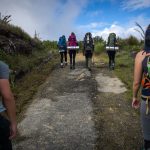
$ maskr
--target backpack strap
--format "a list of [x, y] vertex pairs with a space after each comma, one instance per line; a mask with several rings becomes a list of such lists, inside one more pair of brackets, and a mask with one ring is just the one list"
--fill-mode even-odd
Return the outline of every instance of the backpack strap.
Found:
[[150, 76], [150, 56], [148, 56], [147, 63], [148, 73], [149, 78]]
[[146, 102], [146, 115], [148, 115], [149, 111], [149, 106], [150, 96], [147, 96], [141, 95], [141, 97], [144, 101], [145, 98]]

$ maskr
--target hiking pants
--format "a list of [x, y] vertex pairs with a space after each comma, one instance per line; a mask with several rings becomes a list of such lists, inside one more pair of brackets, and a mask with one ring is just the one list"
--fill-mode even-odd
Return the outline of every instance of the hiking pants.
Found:
[[[146, 101], [142, 100], [141, 101], [140, 112], [141, 122], [143, 133], [144, 138], [145, 140], [149, 140], [150, 142], [150, 109], [149, 112], [146, 116]], [[149, 103], [149, 109], [150, 107], [150, 101]]]
[[60, 57], [61, 55], [60, 59], [61, 63], [63, 63], [63, 59], [64, 57], [66, 63], [67, 61], [67, 51], [63, 52], [60, 52]]
[[9, 121], [2, 116], [0, 114], [0, 150], [12, 150], [12, 145], [10, 139], [9, 141], [10, 129], [10, 125]]
[[85, 53], [86, 63], [86, 68], [87, 68], [91, 69], [92, 59], [92, 53], [91, 52], [87, 52]]
[[76, 54], [76, 50], [69, 50], [70, 62], [70, 66], [73, 66], [71, 65], [75, 66], [75, 60]]
[[[145, 150], [149, 150], [147, 149], [150, 148], [150, 109], [149, 112], [146, 116], [146, 101], [142, 100], [141, 99], [140, 113], [141, 123], [143, 134], [144, 140], [144, 144]], [[149, 109], [150, 107], [150, 101], [149, 103]]]
[[107, 51], [109, 58], [109, 67], [113, 66], [111, 65], [114, 64], [115, 64], [115, 57], [116, 51]]

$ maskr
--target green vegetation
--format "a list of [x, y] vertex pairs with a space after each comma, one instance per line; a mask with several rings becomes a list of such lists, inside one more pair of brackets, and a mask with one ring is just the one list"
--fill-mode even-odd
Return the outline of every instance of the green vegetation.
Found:
[[105, 48], [105, 44], [101, 42], [100, 42], [96, 44], [95, 47], [95, 52], [94, 50], [95, 54], [97, 54], [98, 55], [104, 52]]
[[[144, 43], [143, 41], [139, 41], [136, 37], [132, 36], [128, 37], [130, 38], [124, 39], [119, 38], [117, 39], [120, 49], [116, 54], [116, 66], [114, 71], [114, 75], [115, 74], [123, 81], [127, 88], [128, 89], [127, 94], [127, 99], [131, 100], [132, 98], [132, 90], [133, 78], [134, 64], [134, 60], [136, 53], [140, 51], [143, 47]], [[95, 49], [101, 53], [95, 53], [97, 54], [95, 55], [100, 54], [98, 57], [98, 61], [100, 60], [105, 63], [107, 64], [108, 62], [108, 57], [104, 50], [105, 49], [103, 43], [103, 39], [95, 44]]]
[[[24, 115], [24, 112], [28, 106], [32, 101], [33, 97], [38, 90], [40, 85], [44, 83], [44, 81], [48, 78], [50, 73], [53, 69], [58, 63], [58, 58], [59, 58], [56, 54], [52, 57], [51, 61], [45, 62], [47, 63], [43, 63], [37, 67], [34, 67], [30, 73], [26, 74], [23, 78], [16, 82], [16, 83], [13, 89], [13, 92], [15, 96], [17, 110], [18, 118], [19, 122], [23, 117], [21, 116]], [[39, 72], [40, 70], [40, 74]]]
[[[8, 64], [10, 69], [12, 70], [11, 72], [10, 79], [12, 87], [13, 92], [15, 96], [16, 103], [17, 109], [17, 114], [19, 114], [25, 110], [25, 109], [28, 105], [27, 104], [31, 103], [34, 95], [37, 91], [40, 85], [43, 84], [49, 75], [51, 71], [58, 62], [58, 54], [56, 50], [57, 48], [57, 42], [55, 41], [40, 41], [40, 39], [35, 35], [34, 39], [19, 27], [10, 24], [10, 17], [12, 16], [4, 16], [2, 19], [0, 16], [0, 34], [1, 32], [0, 39], [0, 60], [3, 61]], [[40, 75], [39, 73], [40, 70]]]
[[[132, 36], [129, 37], [129, 38], [122, 40], [121, 38], [121, 47], [120, 52], [117, 53], [116, 58], [116, 66], [115, 73], [125, 84], [128, 90], [127, 93], [127, 99], [131, 100], [132, 98], [132, 87], [133, 83], [134, 67], [134, 59], [136, 55], [136, 53], [143, 49], [144, 42], [142, 41], [137, 40], [137, 38]], [[120, 40], [119, 41], [120, 43]]]
[[127, 94], [127, 99], [131, 100], [132, 96], [132, 90], [133, 78], [134, 62], [134, 58], [132, 57], [131, 56], [129, 51], [127, 49], [126, 51], [118, 52], [116, 56], [116, 64], [115, 73], [124, 83], [125, 84], [127, 89], [128, 89]]
[[57, 48], [57, 41], [52, 41], [46, 40], [48, 41], [43, 41], [42, 43], [45, 50], [52, 50], [50, 51], [55, 52]]
[[95, 49], [96, 50], [94, 50], [96, 55], [102, 54], [105, 50], [105, 47], [106, 43], [102, 37], [96, 36], [95, 38], [94, 36]]

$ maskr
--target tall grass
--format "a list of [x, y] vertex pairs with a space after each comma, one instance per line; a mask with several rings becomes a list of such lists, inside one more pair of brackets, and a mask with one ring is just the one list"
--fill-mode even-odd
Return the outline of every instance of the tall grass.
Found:
[[32, 39], [29, 34], [24, 31], [24, 30], [17, 26], [10, 24], [8, 24], [0, 23], [0, 29], [1, 35], [5, 35], [6, 37], [10, 37], [11, 34], [15, 36], [16, 37], [17, 37], [26, 41], [32, 40]]

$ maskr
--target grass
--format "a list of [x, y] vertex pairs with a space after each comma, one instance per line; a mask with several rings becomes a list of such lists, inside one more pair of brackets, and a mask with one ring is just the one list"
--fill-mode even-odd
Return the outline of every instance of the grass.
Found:
[[24, 70], [22, 71], [31, 70], [35, 66], [39, 64], [40, 64], [41, 61], [48, 55], [49, 51], [42, 50], [40, 51], [36, 50], [38, 51], [35, 51], [30, 55], [29, 56], [21, 54], [11, 55], [4, 53], [6, 52], [0, 51], [0, 60], [1, 60], [8, 64], [10, 69], [13, 70], [17, 71]]
[[[0, 59], [6, 63], [8, 64], [10, 69], [13, 70], [17, 71], [17, 72], [21, 70], [25, 72], [25, 76], [15, 82], [16, 83], [13, 82], [14, 78], [14, 74], [10, 75], [11, 80], [12, 78], [11, 86], [15, 97], [16, 103], [16, 107], [18, 119], [19, 122], [20, 118], [24, 118], [22, 116], [24, 113], [29, 104], [32, 102], [33, 97], [38, 90], [39, 86], [44, 83], [47, 78], [54, 67], [58, 62], [58, 54], [54, 53], [52, 55], [52, 52], [45, 50], [38, 50], [40, 51], [35, 51], [32, 53], [33, 54], [28, 56], [24, 55], [9, 55], [1, 51]], [[44, 59], [45, 60], [49, 57], [47, 56], [52, 56], [50, 60], [49, 61], [44, 63]], [[40, 70], [40, 74], [39, 72]]]
[[6, 35], [4, 36], [9, 37], [11, 32], [12, 35], [16, 35], [15, 36], [26, 41], [29, 41], [33, 39], [29, 36], [29, 34], [24, 31], [24, 30], [17, 26], [11, 24], [7, 24], [3, 23], [0, 22], [0, 24], [2, 35]]
[[[56, 64], [58, 64], [58, 58], [59, 58], [56, 54], [55, 57], [52, 58], [52, 60], [43, 65], [43, 64], [40, 66], [33, 69], [32, 70], [31, 72], [27, 74], [20, 80], [16, 82], [14, 89], [13, 87], [13, 92], [15, 97], [16, 103], [17, 112], [18, 120], [19, 122], [23, 117], [24, 113], [29, 104], [31, 103], [33, 98], [35, 94], [38, 90], [39, 86], [44, 83], [47, 78], [48, 78], [50, 73], [53, 69]], [[39, 72], [40, 70], [40, 74]]]
[[134, 58], [131, 57], [129, 52], [128, 51], [125, 51], [117, 53], [116, 58], [116, 67], [114, 72], [122, 81], [126, 86], [127, 90], [128, 88], [127, 95], [127, 99], [131, 100], [132, 98], [132, 89], [133, 79], [134, 63]]
[[[5, 62], [13, 72], [10, 75], [11, 86], [15, 97], [16, 103], [18, 120], [20, 118], [25, 110], [29, 103], [31, 103], [34, 95], [38, 90], [39, 86], [44, 83], [47, 78], [54, 67], [58, 62], [58, 58], [59, 58], [56, 53], [57, 45], [58, 44], [54, 41], [41, 41], [36, 38], [33, 38], [27, 33], [22, 29], [20, 27], [13, 25], [9, 23], [4, 23], [0, 21], [0, 30], [1, 34], [0, 45], [0, 60]], [[8, 42], [10, 39], [15, 46], [15, 51], [11, 53], [7, 53], [8, 47], [7, 49]]]
[[[127, 99], [130, 100], [132, 99], [132, 90], [133, 78], [134, 62], [134, 57], [133, 59], [130, 55], [130, 52], [128, 51], [121, 51], [116, 53], [116, 65], [115, 69], [113, 73], [119, 78], [121, 79], [121, 80], [125, 85], [127, 89]], [[104, 52], [99, 55], [96, 55], [94, 59], [95, 59], [95, 62], [102, 62], [106, 64], [105, 67], [108, 66], [108, 57], [107, 53]]]

